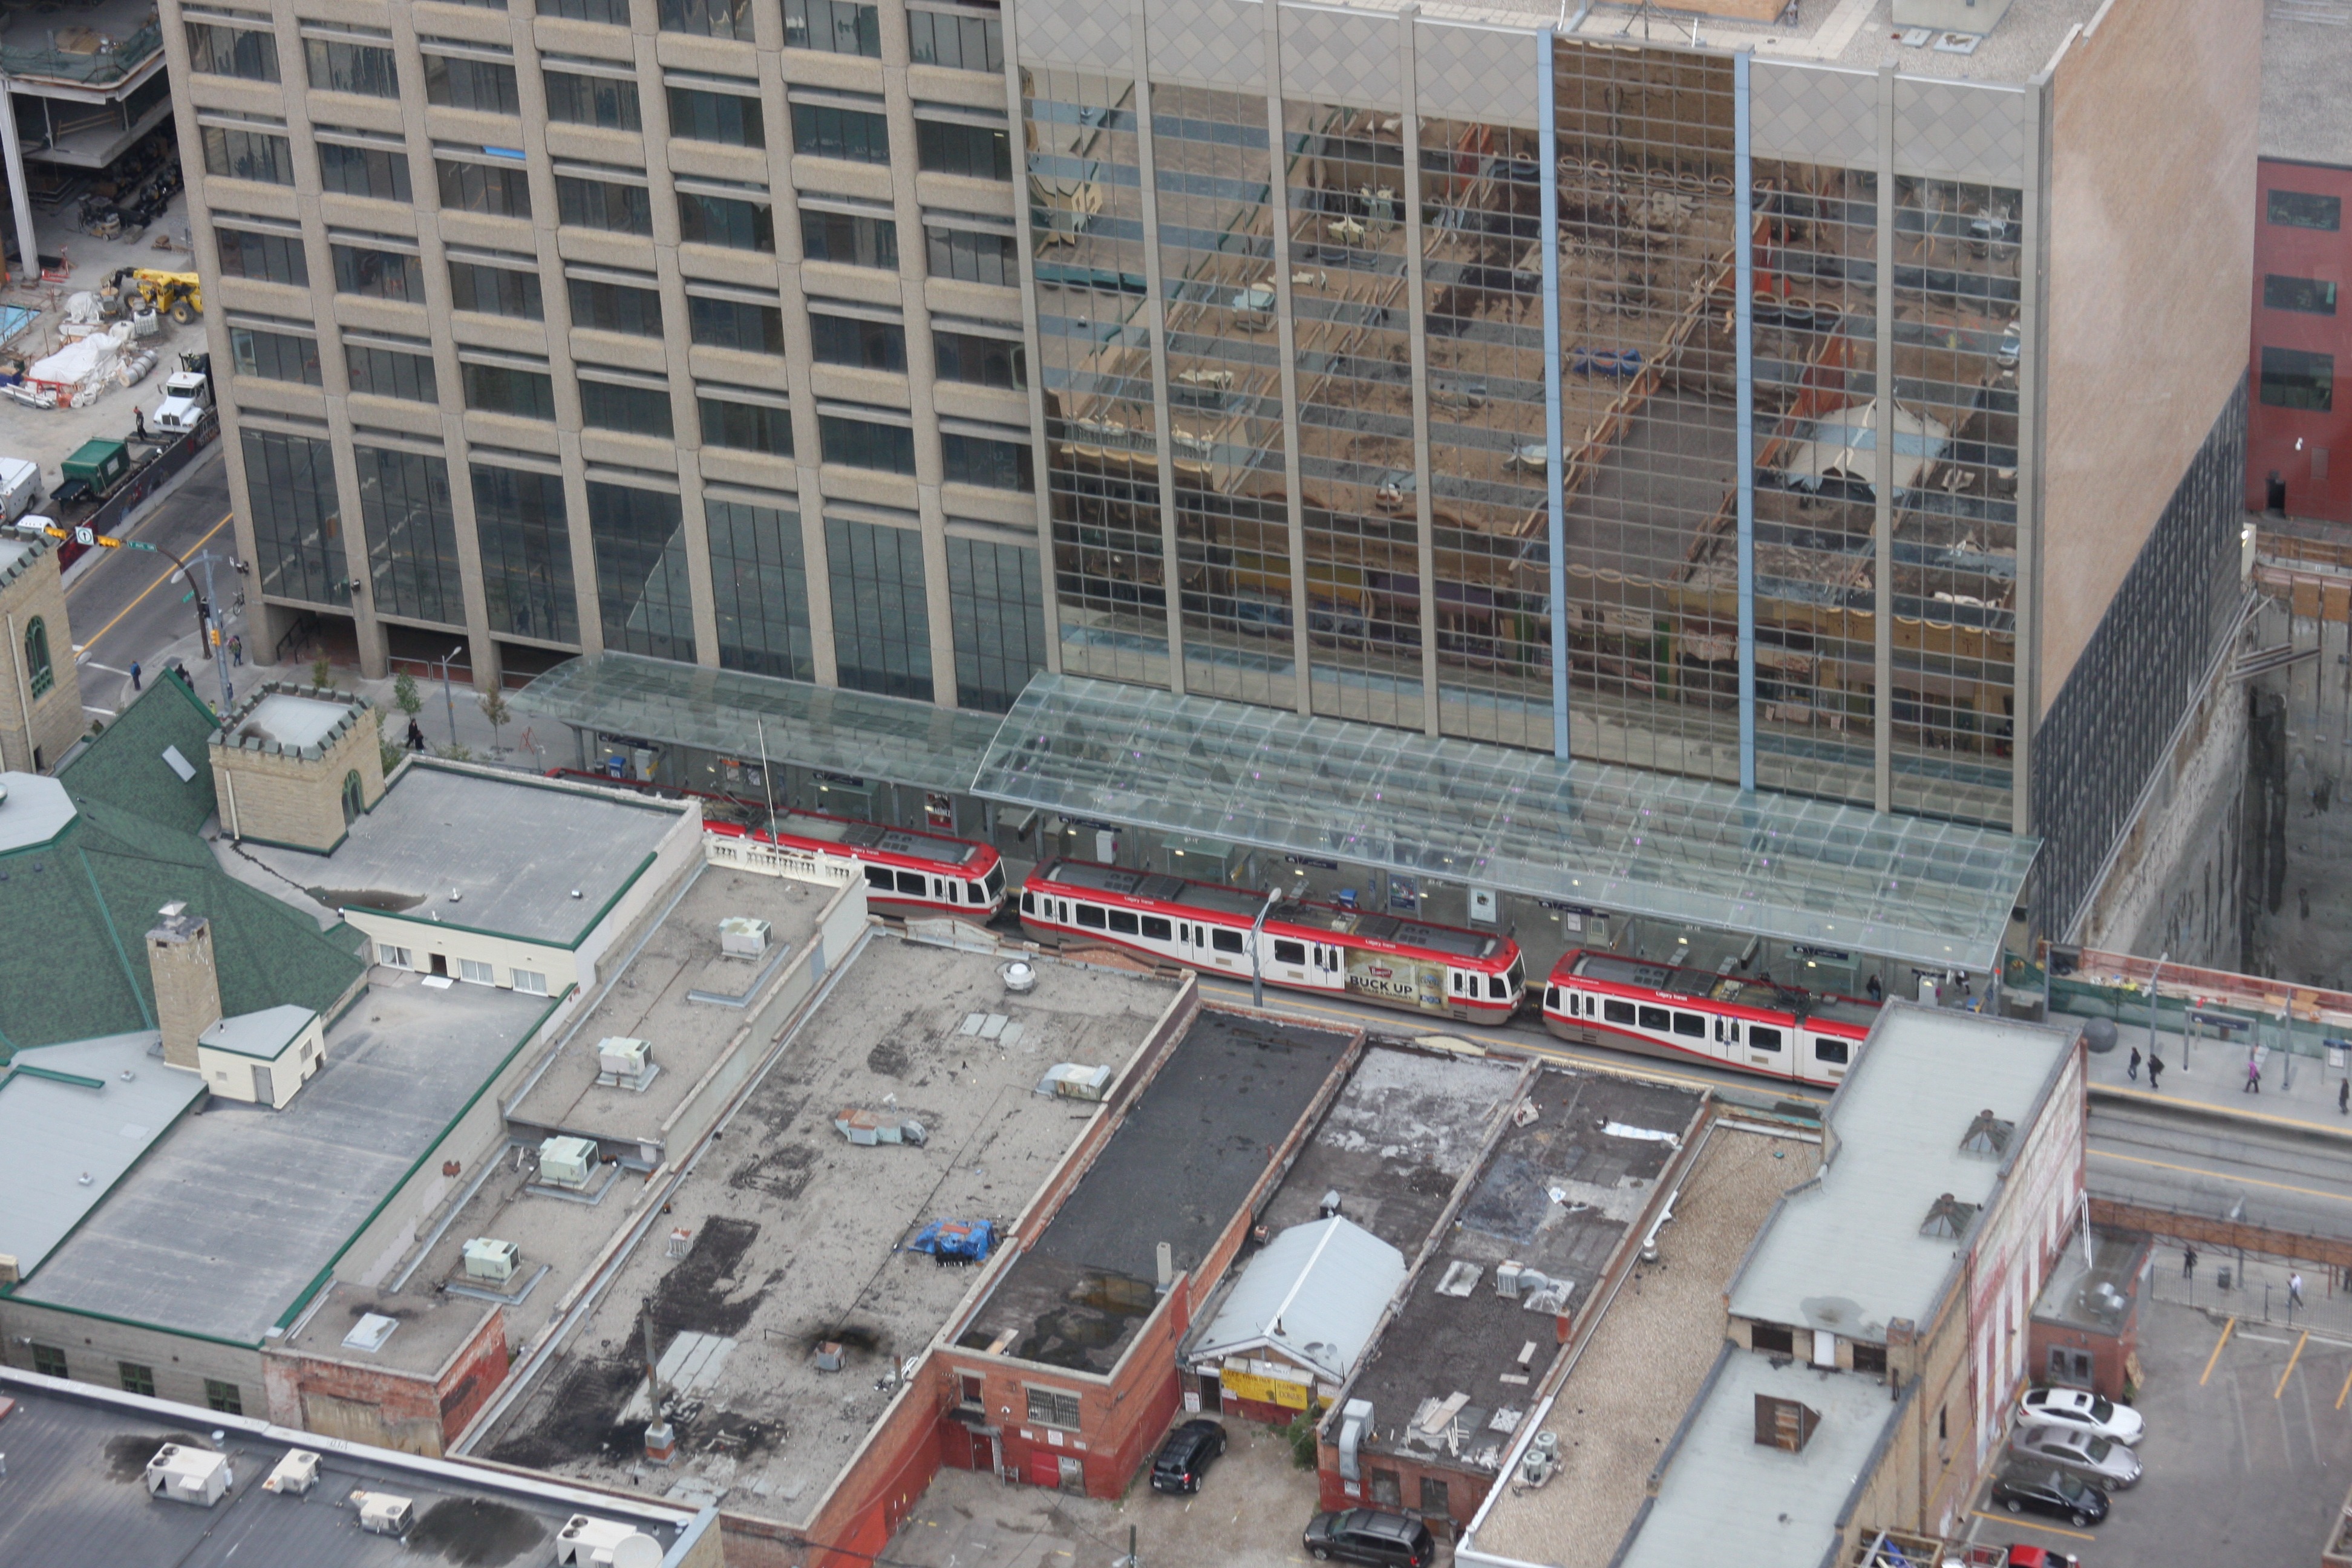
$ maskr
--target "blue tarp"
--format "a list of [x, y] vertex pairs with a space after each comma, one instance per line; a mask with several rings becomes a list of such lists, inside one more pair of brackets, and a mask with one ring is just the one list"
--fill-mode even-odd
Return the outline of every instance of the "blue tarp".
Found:
[[992, 1220], [969, 1222], [953, 1219], [940, 1219], [929, 1223], [908, 1246], [908, 1249], [930, 1254], [943, 1262], [976, 1262], [985, 1260], [995, 1245], [996, 1237]]

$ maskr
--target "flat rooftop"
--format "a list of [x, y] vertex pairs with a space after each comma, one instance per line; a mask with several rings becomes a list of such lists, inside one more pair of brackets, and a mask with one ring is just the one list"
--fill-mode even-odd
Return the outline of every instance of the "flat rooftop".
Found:
[[1661, 1233], [1659, 1263], [1638, 1265], [1585, 1342], [1584, 1351], [1559, 1389], [1544, 1428], [1555, 1433], [1562, 1468], [1542, 1489], [1497, 1489], [1474, 1539], [1478, 1552], [1556, 1568], [1606, 1568], [1648, 1494], [1648, 1479], [1726, 1344], [1723, 1293], [1747, 1248], [1781, 1193], [1812, 1174], [1820, 1154], [1819, 1140], [1782, 1134], [1762, 1125], [1716, 1120], [1681, 1183], [1673, 1222]]
[[[1735, 1316], [1883, 1344], [1891, 1319], [1927, 1324], [1960, 1254], [1960, 1236], [1922, 1233], [1932, 1209], [1946, 1196], [1965, 1206], [1960, 1232], [1995, 1195], [2075, 1047], [2077, 1029], [1894, 1003], [1885, 1006], [1831, 1105], [1825, 1123], [1832, 1140], [1818, 1181], [1779, 1204], [1730, 1290], [1729, 1310]], [[1980, 1152], [1964, 1147], [1979, 1117], [1984, 1111], [2011, 1128]]]
[[[474, 984], [433, 990], [404, 975], [375, 985], [327, 1033], [324, 1066], [282, 1111], [217, 1099], [177, 1126], [14, 1294], [20, 1300], [91, 1311], [154, 1326], [256, 1345], [537, 1025], [550, 1000]], [[146, 1071], [169, 1073], [156, 1056]]]
[[[1402, 1303], [1342, 1398], [1372, 1403], [1367, 1448], [1496, 1471], [1557, 1350], [1554, 1317], [1499, 1293], [1496, 1266], [1512, 1260], [1566, 1288], [1565, 1309], [1581, 1315], [1608, 1261], [1641, 1215], [1705, 1100], [1699, 1092], [1643, 1079], [1548, 1068], [1530, 1081], [1519, 1102], [1535, 1108], [1531, 1121], [1515, 1108], [1494, 1142], [1444, 1239], [1410, 1283]], [[1423, 1420], [1455, 1394], [1467, 1395], [1450, 1420], [1430, 1432]], [[1470, 1276], [1466, 1294], [1441, 1291], [1449, 1276]]]
[[[271, 1346], [271, 1350], [428, 1377], [437, 1373], [479, 1328], [497, 1305], [482, 1300], [429, 1290], [397, 1292], [340, 1279], [331, 1284], [293, 1330]], [[397, 1326], [373, 1349], [344, 1343], [363, 1317], [370, 1315], [392, 1320]], [[510, 1342], [525, 1339], [509, 1322], [506, 1334]]]
[[[10, 1462], [0, 1493], [0, 1562], [58, 1568], [114, 1568], [168, 1563], [181, 1568], [406, 1568], [421, 1559], [481, 1568], [553, 1563], [560, 1531], [577, 1514], [650, 1534], [667, 1556], [698, 1528], [694, 1511], [591, 1493], [483, 1468], [432, 1460], [269, 1426], [268, 1423], [0, 1370], [0, 1444]], [[212, 1509], [152, 1498], [142, 1485], [144, 1466], [166, 1442], [212, 1451], [217, 1431], [237, 1484]], [[411, 1499], [417, 1521], [404, 1539], [362, 1532], [349, 1498], [359, 1489]], [[272, 1494], [260, 1484], [288, 1451], [298, 1446], [322, 1457], [316, 1486], [305, 1496]]]
[[7, 1200], [0, 1205], [0, 1253], [15, 1258], [22, 1273], [30, 1275], [200, 1097], [206, 1088], [198, 1074], [168, 1068], [150, 1056], [161, 1037], [142, 1032], [97, 1040], [21, 1050], [14, 1059], [14, 1070], [0, 1068], [0, 1148], [8, 1151]]
[[2345, 115], [2342, 105], [2352, 100], [2352, 31], [2338, 10], [2331, 5], [2272, 2], [2264, 5], [2262, 99], [2259, 125], [2259, 150], [2263, 156], [2352, 168], [2352, 116]]
[[5, 799], [0, 799], [0, 854], [45, 845], [56, 838], [75, 817], [77, 811], [61, 781], [47, 775], [11, 772], [0, 773], [0, 791], [5, 791]]
[[[1741, 1568], [1820, 1568], [1836, 1540], [1837, 1521], [1900, 1406], [1874, 1376], [1822, 1369], [1731, 1348], [1727, 1343], [1678, 1444], [1669, 1452], [1655, 1502], [1622, 1550], [1622, 1568], [1685, 1568], [1721, 1555], [1725, 1543], [1736, 1542]], [[1790, 1452], [1756, 1441], [1758, 1395], [1799, 1401], [1819, 1415], [1819, 1423], [1802, 1450]]]
[[450, 923], [535, 942], [570, 944], [583, 937], [614, 898], [631, 884], [681, 815], [674, 805], [532, 778], [488, 773], [411, 761], [374, 807], [353, 822], [345, 839], [326, 856], [249, 843], [247, 851], [331, 908], [362, 907], [423, 917], [429, 912]]
[[[1204, 1007], [1049, 1221], [1003, 1276], [957, 1342], [983, 1350], [1003, 1342], [1000, 1352], [1021, 1360], [1098, 1373], [1110, 1372], [1158, 1303], [1156, 1246], [1169, 1243], [1176, 1272], [1197, 1268], [1356, 1040], [1355, 1034]], [[1106, 1291], [1106, 1281], [1119, 1281], [1137, 1289]]]
[[[927, 1349], [982, 1277], [900, 1248], [930, 1219], [1014, 1220], [1103, 1109], [1036, 1092], [1048, 1068], [1067, 1060], [1133, 1070], [1133, 1058], [1181, 993], [1180, 982], [1037, 958], [1034, 991], [1009, 995], [997, 971], [1005, 955], [916, 943], [875, 926], [703, 1152], [691, 1176], [562, 1351], [472, 1450], [489, 1459], [696, 1500], [723, 1500], [729, 1510], [798, 1523], [813, 1511], [897, 1393], [877, 1384], [895, 1364]], [[688, 1383], [678, 1463], [657, 1472], [642, 1467], [641, 1313], [651, 1316], [657, 1358], [699, 1354], [707, 1373]], [[922, 1143], [851, 1145], [834, 1123], [845, 1109], [923, 1124]], [[845, 1347], [842, 1372], [817, 1372], [812, 1351], [825, 1341]], [[669, 1256], [670, 1228], [689, 1232], [684, 1257]]]
[[288, 691], [269, 691], [254, 701], [245, 712], [234, 716], [236, 721], [227, 733], [231, 742], [255, 741], [298, 752], [320, 746], [344, 720], [365, 709], [356, 701], [300, 695]]

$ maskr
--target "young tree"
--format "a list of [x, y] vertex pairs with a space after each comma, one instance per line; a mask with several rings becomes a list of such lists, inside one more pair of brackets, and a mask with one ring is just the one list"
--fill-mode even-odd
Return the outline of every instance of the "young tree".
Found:
[[394, 706], [407, 719], [414, 720], [420, 714], [423, 705], [423, 699], [415, 678], [405, 671], [396, 675], [394, 689]]
[[331, 662], [328, 656], [322, 653], [311, 664], [312, 683], [314, 689], [324, 690], [329, 688], [331, 677]]
[[500, 690], [494, 687], [480, 693], [478, 700], [481, 710], [493, 728], [493, 760], [499, 754], [499, 736], [503, 725], [511, 720], [511, 712]]

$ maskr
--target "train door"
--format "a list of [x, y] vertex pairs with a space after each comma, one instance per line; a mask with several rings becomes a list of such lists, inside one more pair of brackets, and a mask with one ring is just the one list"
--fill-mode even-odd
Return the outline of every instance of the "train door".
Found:
[[1713, 1056], [1718, 1061], [1732, 1067], [1744, 1066], [1743, 1024], [1740, 1019], [1718, 1016], [1713, 1018]]
[[1741, 1062], [1749, 1071], [1786, 1079], [1794, 1075], [1788, 1036], [1792, 1032], [1777, 1026], [1750, 1024], [1745, 1026]]
[[1320, 989], [1339, 993], [1346, 991], [1345, 964], [1346, 954], [1340, 947], [1331, 944], [1317, 944], [1315, 950], [1317, 967], [1317, 985]]

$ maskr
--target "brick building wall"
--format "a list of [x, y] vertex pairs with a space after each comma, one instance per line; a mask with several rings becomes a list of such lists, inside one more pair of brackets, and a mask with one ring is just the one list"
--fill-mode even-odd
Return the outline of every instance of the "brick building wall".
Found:
[[505, 1379], [509, 1362], [503, 1308], [493, 1304], [473, 1332], [442, 1367], [430, 1374], [277, 1350], [264, 1352], [262, 1369], [270, 1416], [280, 1425], [438, 1458]]
[[[2352, 303], [2336, 298], [2347, 278], [2343, 209], [2352, 204], [2352, 169], [2264, 157], [2258, 163], [2254, 201], [2249, 376], [2254, 394], [2249, 404], [2245, 502], [2250, 510], [2275, 507], [2290, 515], [2352, 523], [2352, 389], [2335, 395], [2331, 382], [2336, 366], [2352, 374]], [[2281, 379], [2265, 387], [2265, 351], [2284, 351], [2273, 358], [2273, 369], [2290, 374], [2308, 365], [2293, 363], [2306, 355], [2325, 355], [2331, 378], [2329, 395], [2313, 398], [2292, 380]]]
[[[0, 771], [42, 772], [52, 768], [82, 733], [85, 724], [61, 575], [53, 549], [45, 542], [29, 542], [13, 572], [0, 572]], [[47, 652], [47, 687], [37, 692], [33, 689], [39, 672], [27, 668], [27, 644], [37, 621]]]

